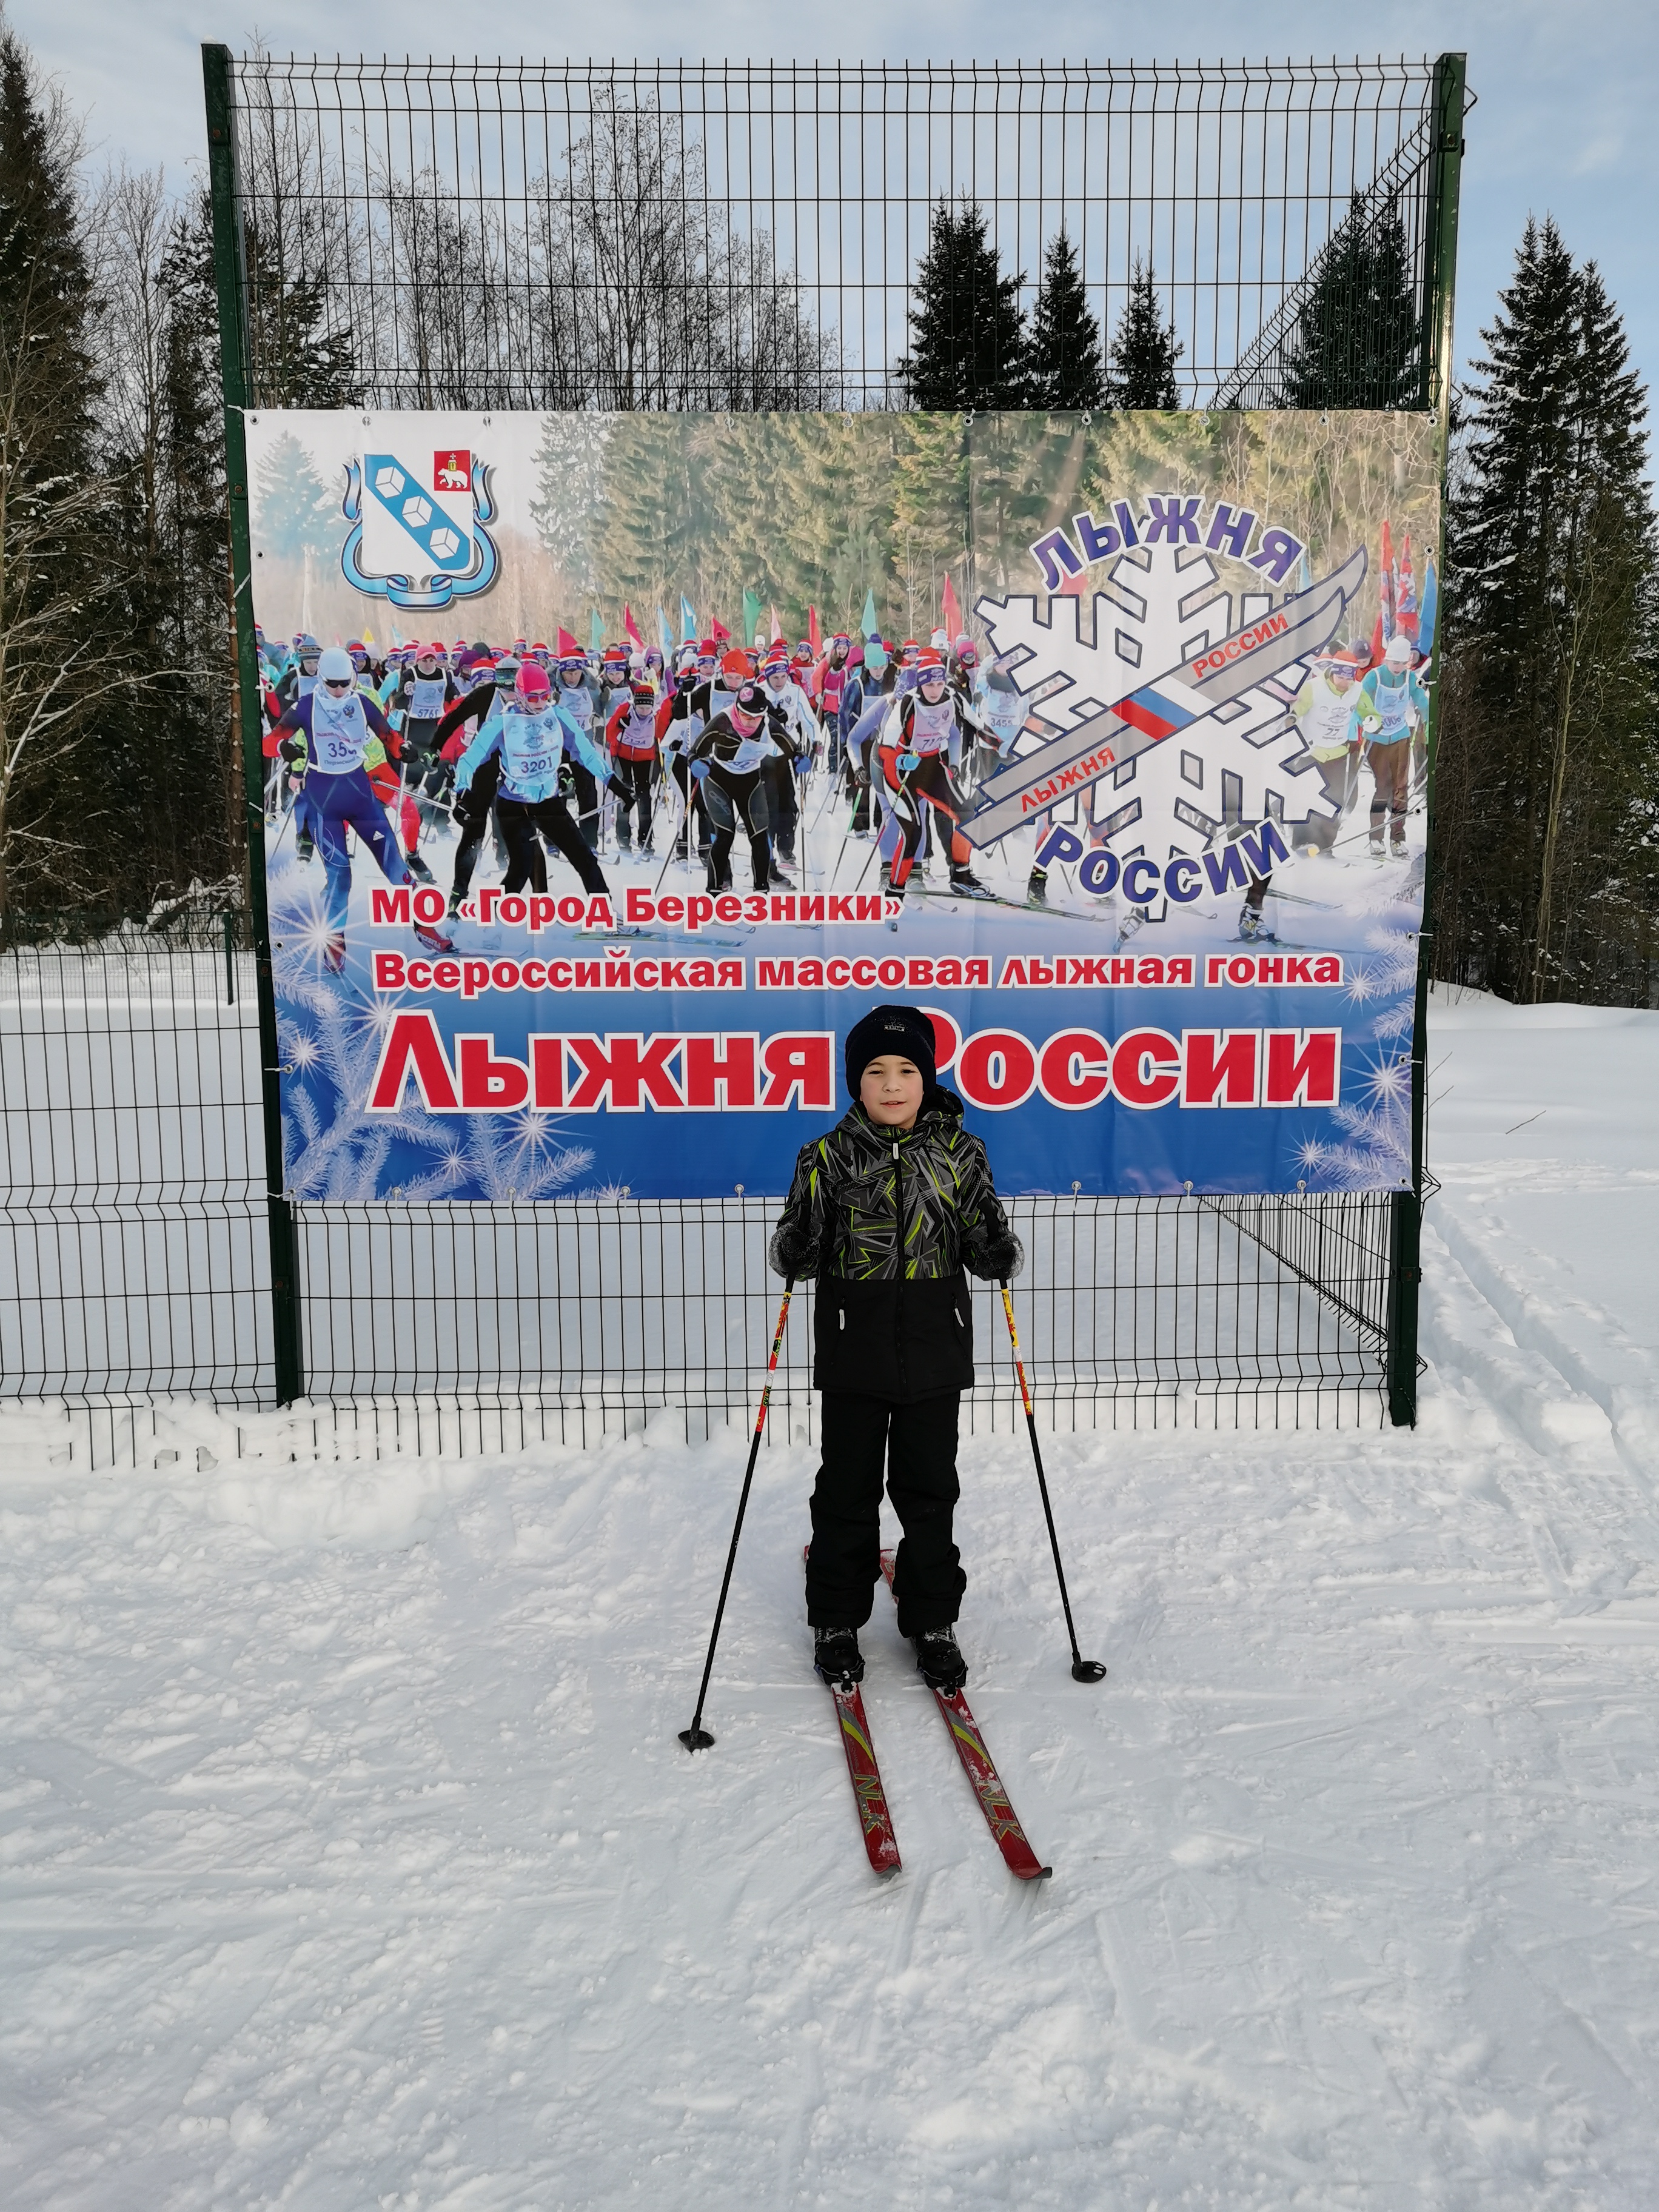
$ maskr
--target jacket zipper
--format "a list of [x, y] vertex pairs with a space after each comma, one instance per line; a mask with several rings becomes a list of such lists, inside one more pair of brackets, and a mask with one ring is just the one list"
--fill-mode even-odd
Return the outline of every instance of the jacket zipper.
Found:
[[895, 1340], [896, 1358], [901, 1387], [907, 1385], [902, 1329], [903, 1299], [902, 1285], [905, 1279], [904, 1238], [904, 1204], [902, 1150], [896, 1136], [893, 1143], [893, 1158], [895, 1166], [896, 1216], [896, 1266], [899, 1286], [896, 1297]]

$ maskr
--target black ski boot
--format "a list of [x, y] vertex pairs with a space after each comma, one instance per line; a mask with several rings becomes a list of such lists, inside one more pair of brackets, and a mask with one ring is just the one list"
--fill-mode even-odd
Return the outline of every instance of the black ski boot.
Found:
[[1048, 903], [1046, 893], [1047, 871], [1039, 867], [1034, 867], [1030, 875], [1026, 892], [1027, 904], [1036, 907], [1046, 907]]
[[814, 1668], [831, 1688], [849, 1689], [863, 1679], [866, 1663], [860, 1650], [855, 1627], [819, 1627], [815, 1630]]
[[916, 1652], [918, 1667], [929, 1687], [949, 1694], [963, 1688], [969, 1672], [956, 1639], [953, 1626], [948, 1625], [921, 1632], [911, 1639]]
[[952, 864], [950, 868], [949, 875], [950, 889], [955, 896], [988, 900], [994, 896], [973, 872], [970, 866], [964, 864], [958, 866]]
[[1241, 912], [1238, 927], [1238, 937], [1245, 943], [1275, 942], [1275, 933], [1267, 927], [1261, 909], [1246, 903]]

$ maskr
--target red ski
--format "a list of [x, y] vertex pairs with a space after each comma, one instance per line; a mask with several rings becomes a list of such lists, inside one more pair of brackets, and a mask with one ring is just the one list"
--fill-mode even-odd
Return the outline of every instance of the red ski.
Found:
[[830, 1686], [869, 1863], [875, 1873], [884, 1875], [899, 1872], [901, 1862], [895, 1831], [873, 1750], [859, 1686], [855, 1684], [848, 1691]]
[[860, 1686], [854, 1683], [848, 1691], [829, 1685], [836, 1707], [846, 1759], [869, 1863], [873, 1871], [884, 1875], [902, 1870], [895, 1830], [872, 1742]]
[[[994, 1765], [973, 1715], [962, 1692], [948, 1693], [936, 1690], [933, 1692], [992, 1835], [1011, 1871], [1024, 1881], [1051, 1877], [1052, 1868], [1041, 1863], [1026, 1837]], [[890, 1591], [894, 1570], [894, 1554], [883, 1551], [880, 1563]]]

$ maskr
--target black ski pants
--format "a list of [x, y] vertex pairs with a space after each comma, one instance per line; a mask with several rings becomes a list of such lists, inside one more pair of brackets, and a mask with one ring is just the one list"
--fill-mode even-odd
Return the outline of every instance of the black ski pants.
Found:
[[878, 750], [878, 772], [884, 776], [886, 804], [900, 824], [902, 842], [890, 868], [893, 890], [903, 890], [934, 811], [941, 815], [950, 826], [949, 856], [953, 869], [969, 866], [973, 850], [957, 828], [967, 805], [945, 756], [935, 753], [922, 756], [917, 767], [907, 774], [898, 768], [898, 750], [884, 746]]
[[799, 808], [793, 762], [788, 758], [773, 757], [764, 762], [762, 772], [767, 794], [769, 821], [775, 851], [783, 860], [793, 860], [795, 856], [795, 840]]
[[709, 818], [702, 806], [699, 786], [690, 779], [689, 763], [683, 750], [673, 755], [672, 771], [684, 805], [684, 812], [677, 835], [676, 856], [680, 859], [689, 859], [689, 840], [691, 821], [696, 820], [698, 852], [706, 858], [710, 837]]
[[401, 774], [404, 791], [415, 799], [422, 825], [429, 828], [442, 817], [441, 796], [452, 775], [451, 766], [439, 756], [435, 740], [438, 725], [436, 719], [410, 720], [404, 724]]
[[625, 850], [630, 844], [631, 817], [637, 815], [639, 848], [643, 854], [652, 850], [654, 761], [619, 757], [615, 763], [615, 775], [630, 793], [628, 800], [619, 803], [616, 819], [618, 846]]
[[471, 880], [487, 832], [494, 817], [498, 847], [504, 842], [498, 815], [494, 811], [500, 775], [500, 761], [493, 757], [482, 763], [466, 792], [457, 795], [453, 817], [461, 833], [456, 853], [452, 890], [452, 909], [469, 894]]
[[702, 801], [714, 828], [708, 854], [708, 888], [712, 893], [732, 889], [732, 851], [739, 821], [748, 827], [752, 882], [757, 891], [769, 889], [771, 878], [769, 822], [765, 789], [760, 770], [738, 773], [715, 762], [702, 784]]
[[904, 1532], [896, 1556], [895, 1585], [900, 1632], [908, 1637], [956, 1621], [966, 1582], [952, 1534], [953, 1511], [959, 1496], [957, 1457], [960, 1393], [953, 1391], [908, 1404], [825, 1390], [821, 1399], [823, 1460], [811, 1501], [812, 1535], [806, 1570], [807, 1617], [812, 1627], [862, 1626], [870, 1617], [879, 1572], [879, 1510], [884, 1483]]
[[575, 826], [562, 799], [551, 798], [532, 805], [501, 797], [496, 803], [497, 817], [509, 851], [509, 866], [502, 889], [508, 893], [526, 889], [545, 893], [548, 884], [546, 860], [540, 838], [544, 837], [571, 863], [589, 893], [605, 894], [609, 886], [597, 860]]
[[565, 763], [571, 775], [577, 807], [576, 823], [581, 840], [596, 853], [600, 841], [600, 796], [598, 785], [592, 773], [578, 760], [567, 759]]

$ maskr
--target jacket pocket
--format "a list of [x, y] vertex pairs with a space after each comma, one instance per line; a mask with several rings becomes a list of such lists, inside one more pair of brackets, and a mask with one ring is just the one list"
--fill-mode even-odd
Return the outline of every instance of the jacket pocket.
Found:
[[939, 1393], [971, 1388], [974, 1380], [972, 1313], [964, 1279], [958, 1275], [939, 1279], [908, 1280], [900, 1286], [905, 1364], [905, 1397], [916, 1400]]
[[898, 1283], [890, 1279], [859, 1280], [830, 1277], [821, 1282], [814, 1313], [814, 1385], [821, 1389], [892, 1399], [903, 1395], [898, 1359]]

